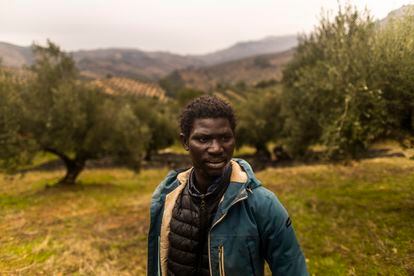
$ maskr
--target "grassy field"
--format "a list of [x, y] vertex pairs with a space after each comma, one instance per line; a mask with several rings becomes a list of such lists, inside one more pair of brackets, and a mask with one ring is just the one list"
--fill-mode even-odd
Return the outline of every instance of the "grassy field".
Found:
[[[144, 170], [139, 175], [123, 169], [94, 169], [85, 171], [80, 178], [81, 185], [73, 188], [45, 188], [47, 184], [53, 183], [62, 176], [63, 171], [31, 172], [22, 177], [8, 178], [0, 175], [0, 275], [145, 275], [146, 263], [146, 235], [148, 228], [148, 211], [151, 192], [168, 170]], [[313, 165], [282, 168], [272, 168], [259, 172], [258, 176], [268, 188], [275, 192], [291, 214], [296, 231], [305, 253], [310, 272], [315, 275], [414, 275], [414, 161], [403, 158], [377, 158], [347, 165]]]

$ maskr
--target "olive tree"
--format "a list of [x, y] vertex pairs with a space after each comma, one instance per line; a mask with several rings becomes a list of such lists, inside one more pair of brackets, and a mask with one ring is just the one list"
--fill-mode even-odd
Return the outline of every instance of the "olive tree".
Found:
[[149, 138], [145, 148], [145, 160], [150, 161], [153, 154], [162, 149], [172, 145], [178, 136], [177, 133], [178, 126], [177, 125], [177, 120], [174, 116], [171, 109], [176, 107], [168, 103], [161, 102], [157, 99], [153, 98], [148, 98], [132, 96], [127, 98], [131, 105], [134, 113], [137, 118], [148, 126], [148, 134]]
[[[414, 6], [407, 6], [401, 16], [390, 17], [387, 21], [380, 26], [376, 36], [375, 64], [380, 85], [382, 89], [384, 99], [386, 103], [386, 110], [390, 121], [387, 128], [393, 138], [403, 141], [408, 137], [410, 141], [414, 135]], [[408, 146], [414, 146], [413, 144]]]
[[327, 153], [330, 158], [343, 157], [358, 157], [374, 141], [385, 134], [388, 119], [384, 101], [382, 88], [378, 81], [377, 67], [374, 61], [375, 57], [375, 41], [376, 25], [367, 12], [362, 13], [350, 6], [340, 9], [337, 15], [332, 19], [328, 17], [323, 17], [319, 24], [311, 34], [302, 36], [293, 60], [288, 65], [284, 71], [284, 94], [283, 99], [286, 118], [285, 129], [290, 150], [293, 154], [302, 155], [310, 145], [317, 143], [327, 146]]
[[66, 166], [66, 175], [58, 182], [62, 184], [74, 184], [79, 174], [84, 168], [87, 161], [108, 156], [121, 161], [138, 169], [142, 157], [149, 138], [148, 128], [135, 114], [132, 106], [120, 98], [113, 96], [107, 95], [98, 89], [80, 81], [78, 77], [79, 73], [71, 56], [61, 51], [55, 44], [48, 42], [47, 48], [36, 45], [32, 46], [36, 57], [35, 64], [30, 68], [33, 75], [26, 88], [22, 90], [21, 95], [23, 106], [18, 132], [18, 137], [22, 137], [33, 144], [36, 152], [43, 151], [51, 153], [59, 157]]
[[257, 156], [269, 158], [271, 155], [267, 148], [267, 143], [271, 142], [278, 138], [282, 138], [283, 134], [282, 132], [284, 123], [284, 118], [281, 114], [281, 108], [282, 104], [281, 99], [281, 91], [278, 86], [272, 89], [259, 89], [247, 94], [245, 101], [239, 101], [236, 105], [238, 124], [237, 131], [238, 145], [247, 144], [255, 147]]
[[30, 155], [32, 145], [30, 139], [21, 135], [21, 126], [20, 122], [23, 111], [23, 104], [20, 91], [22, 89], [22, 85], [15, 79], [11, 73], [6, 71], [0, 67], [0, 168], [4, 170], [13, 170], [19, 165], [29, 162], [31, 154]]

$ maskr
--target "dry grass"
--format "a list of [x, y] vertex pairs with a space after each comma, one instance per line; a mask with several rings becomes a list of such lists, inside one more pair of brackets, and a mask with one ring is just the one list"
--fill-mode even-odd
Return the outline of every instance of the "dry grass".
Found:
[[148, 225], [148, 209], [151, 191], [168, 170], [148, 170], [136, 175], [126, 170], [117, 170], [93, 170], [85, 172], [81, 179], [82, 185], [72, 188], [56, 187], [44, 188], [46, 183], [50, 183], [59, 178], [62, 172], [44, 173], [30, 173], [23, 178], [8, 179], [0, 182], [1, 192], [0, 211], [2, 215], [0, 221], [1, 242], [0, 255], [0, 274], [49, 275], [55, 274], [106, 275], [144, 275], [146, 267], [146, 237]]
[[[123, 169], [95, 169], [84, 172], [77, 187], [70, 188], [54, 187], [45, 189], [46, 183], [53, 183], [62, 175], [62, 171], [27, 173], [24, 177], [0, 178], [0, 275], [145, 275], [146, 265], [146, 236], [148, 228], [148, 211], [151, 192], [167, 172], [167, 169], [143, 171], [138, 175]], [[317, 275], [412, 275], [414, 271], [414, 162], [404, 158], [381, 158], [352, 163], [347, 166], [337, 165], [318, 165], [268, 169], [257, 174], [264, 185], [276, 193], [290, 213], [306, 256], [311, 273]]]
[[340, 165], [326, 165], [298, 166], [289, 168], [269, 169], [258, 174], [268, 188], [275, 192], [291, 214], [299, 238], [304, 249], [310, 271], [316, 275], [414, 275], [414, 162], [405, 158], [378, 158], [352, 163], [346, 166]]

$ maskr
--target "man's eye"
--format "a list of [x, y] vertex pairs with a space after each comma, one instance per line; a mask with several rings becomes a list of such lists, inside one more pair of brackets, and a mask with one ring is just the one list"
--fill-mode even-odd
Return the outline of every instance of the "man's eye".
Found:
[[198, 137], [198, 141], [202, 143], [206, 143], [208, 140], [208, 139], [204, 137], [200, 137], [199, 139]]
[[227, 142], [231, 140], [232, 137], [230, 136], [225, 136], [220, 139], [224, 142]]

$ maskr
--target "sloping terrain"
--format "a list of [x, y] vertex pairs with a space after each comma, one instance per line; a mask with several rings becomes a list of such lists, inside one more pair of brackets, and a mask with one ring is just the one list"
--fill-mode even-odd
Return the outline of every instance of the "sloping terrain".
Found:
[[154, 81], [168, 74], [174, 70], [185, 68], [189, 66], [197, 66], [202, 65], [202, 62], [195, 58], [188, 56], [184, 56], [163, 52], [148, 52], [132, 49], [103, 49], [99, 50], [79, 51], [73, 53], [74, 58], [79, 68], [91, 75], [95, 73], [95, 77], [114, 76], [120, 76], [150, 81]]
[[172, 74], [166, 77], [163, 81], [168, 82], [177, 82], [183, 87], [205, 91], [211, 91], [221, 86], [234, 85], [243, 83], [249, 85], [254, 85], [264, 81], [280, 81], [282, 77], [282, 72], [284, 65], [288, 63], [293, 56], [294, 50], [291, 50], [281, 53], [257, 56], [207, 67], [185, 69], [173, 72]]
[[286, 36], [272, 36], [262, 39], [254, 41], [250, 41], [240, 42], [228, 48], [211, 53], [199, 56], [198, 57], [208, 65], [213, 65], [245, 58], [260, 55], [282, 52], [290, 49], [298, 45], [297, 35], [288, 35]]
[[[156, 81], [166, 76], [175, 70], [187, 68], [200, 68], [204, 66], [224, 63], [258, 55], [281, 52], [291, 48], [297, 44], [296, 36], [285, 36], [283, 37], [269, 37], [261, 40], [244, 42], [238, 43], [226, 49], [203, 55], [181, 55], [165, 52], [149, 52], [136, 49], [101, 49], [76, 51], [71, 53], [75, 60], [84, 77], [92, 79], [110, 76], [116, 76], [125, 77], [147, 81]], [[30, 47], [23, 47], [0, 42], [0, 58], [2, 58], [4, 65], [11, 67], [20, 67], [24, 65], [29, 65], [35, 60]]]
[[31, 49], [28, 47], [23, 47], [14, 45], [9, 43], [1, 42], [0, 43], [0, 54], [1, 64], [5, 66], [12, 67], [20, 67], [24, 65], [30, 65], [33, 61], [33, 57]]
[[104, 92], [113, 95], [126, 94], [130, 94], [140, 96], [157, 98], [163, 102], [166, 98], [165, 91], [160, 87], [156, 84], [152, 83], [147, 83], [126, 78], [116, 77], [111, 77], [113, 78], [101, 79], [92, 81], [91, 84], [103, 89]]

